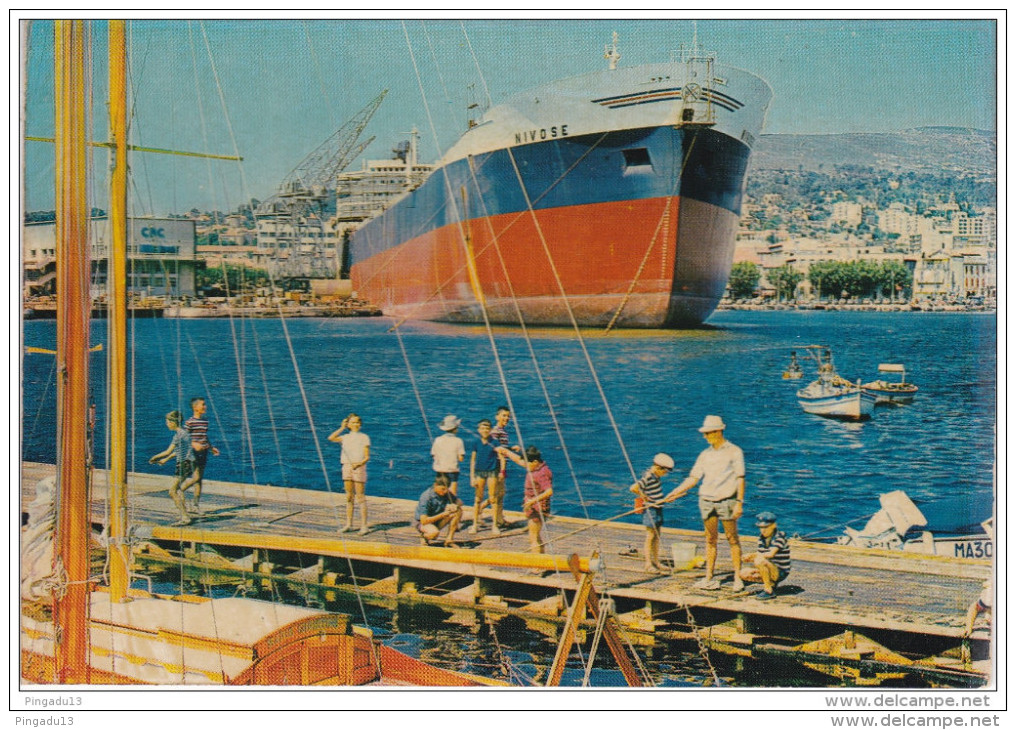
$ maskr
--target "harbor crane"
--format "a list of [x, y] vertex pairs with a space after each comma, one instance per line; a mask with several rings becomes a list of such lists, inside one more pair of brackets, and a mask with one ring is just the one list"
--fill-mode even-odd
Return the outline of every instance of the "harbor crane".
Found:
[[334, 193], [335, 178], [376, 139], [374, 135], [360, 142], [362, 133], [388, 93], [386, 88], [302, 160], [283, 180], [274, 194], [258, 206], [256, 213], [259, 252], [267, 255], [276, 275], [280, 277], [334, 277], [336, 262], [327, 252], [324, 209]]

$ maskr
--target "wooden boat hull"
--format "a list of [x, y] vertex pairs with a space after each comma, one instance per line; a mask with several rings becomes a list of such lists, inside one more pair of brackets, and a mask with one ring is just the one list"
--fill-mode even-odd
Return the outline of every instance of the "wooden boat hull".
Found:
[[863, 390], [875, 397], [877, 405], [900, 405], [912, 403], [919, 389], [914, 385], [902, 385], [876, 381], [862, 385]]
[[[437, 669], [383, 645], [367, 630], [352, 625], [347, 615], [244, 598], [206, 599], [183, 596], [166, 597], [136, 594], [133, 600], [120, 604], [111, 602], [108, 594], [98, 590], [90, 595], [88, 684], [103, 685], [170, 685], [287, 686], [395, 684], [418, 686], [478, 686], [488, 683], [468, 675]], [[60, 683], [55, 667], [55, 627], [46, 609], [38, 604], [25, 604], [21, 619], [21, 676], [27, 682], [35, 684]]]
[[848, 420], [865, 420], [871, 418], [875, 403], [875, 397], [861, 389], [856, 389], [850, 392], [813, 396], [802, 395], [803, 391], [799, 391], [798, 396], [799, 403], [805, 412], [829, 418]]

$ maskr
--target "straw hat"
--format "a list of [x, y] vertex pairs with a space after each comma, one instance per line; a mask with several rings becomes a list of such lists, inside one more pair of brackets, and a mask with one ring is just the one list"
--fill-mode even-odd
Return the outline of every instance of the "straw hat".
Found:
[[439, 425], [439, 429], [446, 432], [451, 431], [459, 427], [461, 422], [460, 419], [453, 415], [447, 415]]
[[704, 420], [703, 426], [698, 429], [701, 433], [705, 433], [717, 431], [721, 431], [725, 429], [725, 424], [720, 416], [712, 415], [707, 415]]

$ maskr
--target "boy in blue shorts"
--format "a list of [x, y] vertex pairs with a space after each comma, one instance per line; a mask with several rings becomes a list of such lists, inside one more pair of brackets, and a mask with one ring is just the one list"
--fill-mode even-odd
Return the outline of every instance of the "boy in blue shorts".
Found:
[[[500, 442], [491, 437], [492, 425], [488, 419], [484, 419], [479, 422], [477, 435], [467, 443], [467, 451], [470, 461], [470, 481], [474, 489], [474, 519], [468, 533], [477, 534], [485, 505], [490, 503], [493, 507], [493, 518], [492, 531], [495, 535], [500, 533], [496, 496], [496, 491], [501, 468], [502, 457], [496, 452]], [[484, 501], [485, 490], [489, 500]]]
[[165, 421], [167, 428], [175, 433], [169, 446], [163, 451], [149, 459], [149, 463], [162, 465], [175, 455], [177, 460], [174, 480], [169, 489], [169, 495], [182, 516], [174, 525], [187, 525], [192, 521], [186, 509], [183, 493], [180, 488], [182, 483], [190, 477], [194, 470], [193, 453], [191, 449], [191, 436], [189, 431], [182, 427], [182, 415], [179, 411], [175, 410], [166, 414]]
[[662, 573], [664, 569], [659, 560], [660, 532], [663, 524], [663, 511], [664, 495], [662, 490], [661, 481], [674, 467], [674, 460], [666, 453], [658, 453], [654, 458], [653, 464], [633, 486], [629, 489], [644, 501], [642, 520], [647, 529], [644, 550], [645, 565], [644, 570], [651, 573]]

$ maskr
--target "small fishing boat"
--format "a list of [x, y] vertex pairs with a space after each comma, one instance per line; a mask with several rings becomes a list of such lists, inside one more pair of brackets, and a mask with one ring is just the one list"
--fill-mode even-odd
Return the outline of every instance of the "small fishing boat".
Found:
[[871, 417], [874, 408], [876, 397], [862, 388], [860, 381], [853, 383], [839, 376], [833, 365], [831, 350], [825, 346], [814, 345], [806, 348], [807, 354], [818, 363], [818, 378], [797, 393], [799, 403], [805, 412], [826, 417], [847, 420], [865, 420]]
[[798, 380], [802, 378], [803, 374], [803, 370], [798, 362], [796, 352], [792, 350], [791, 355], [791, 361], [783, 373], [782, 377], [786, 380]]
[[865, 391], [874, 395], [876, 399], [876, 404], [908, 404], [913, 402], [914, 397], [919, 389], [916, 385], [906, 382], [906, 371], [904, 365], [900, 364], [883, 363], [878, 366], [879, 373], [900, 373], [900, 381], [888, 381], [880, 379], [866, 383], [862, 387]]
[[858, 530], [847, 527], [843, 535], [836, 538], [839, 544], [868, 548], [896, 550], [963, 558], [988, 559], [993, 558], [993, 520], [990, 503], [982, 499], [961, 497], [938, 501], [918, 508], [905, 492], [898, 490], [879, 496], [881, 509], [873, 515], [862, 529]]

